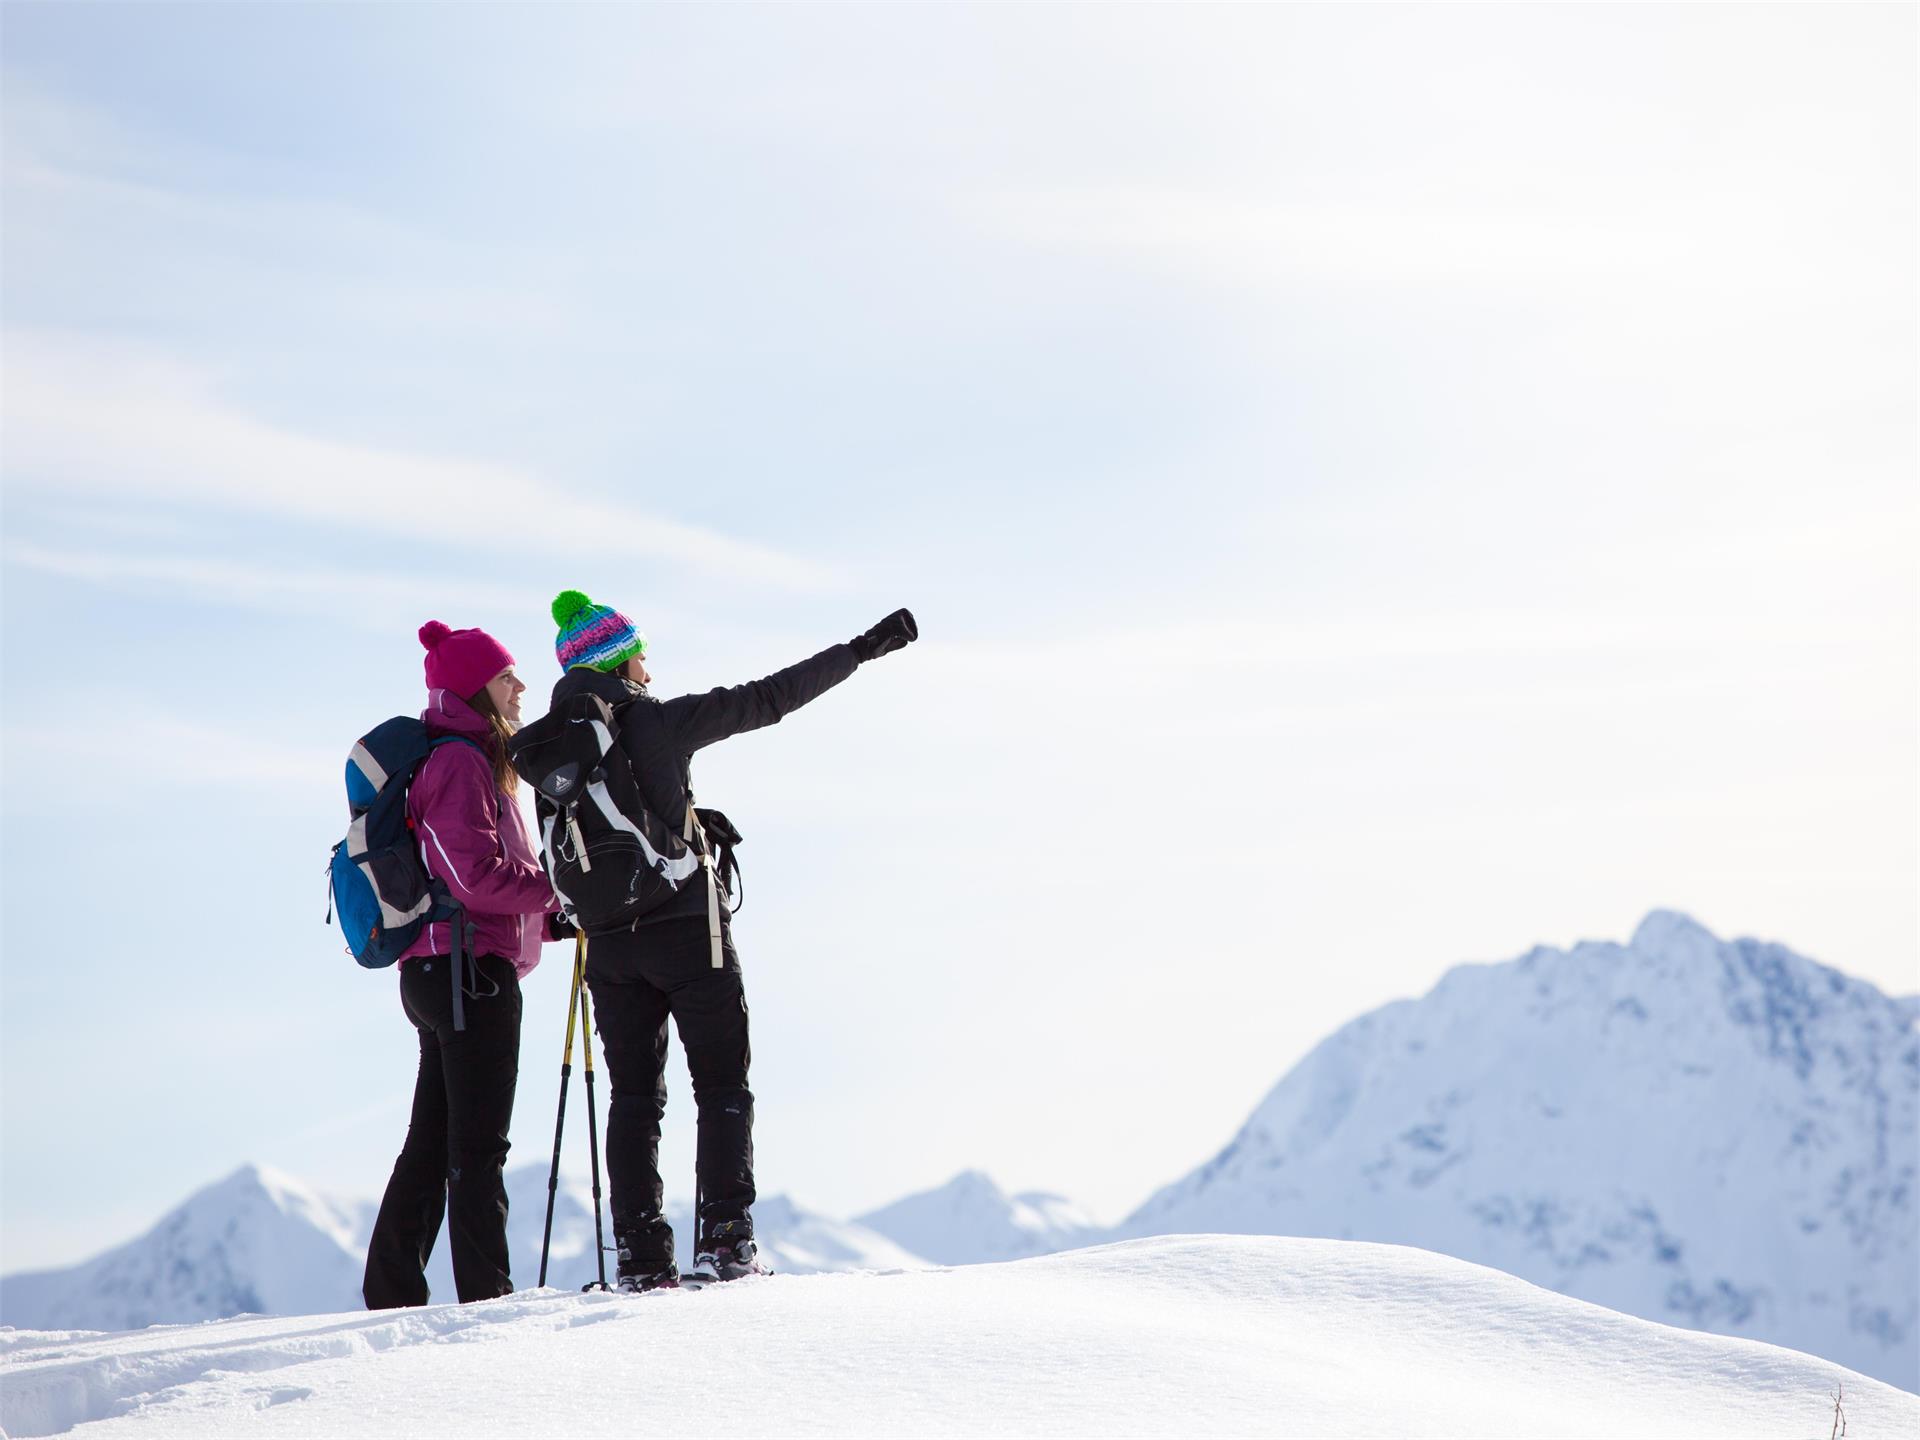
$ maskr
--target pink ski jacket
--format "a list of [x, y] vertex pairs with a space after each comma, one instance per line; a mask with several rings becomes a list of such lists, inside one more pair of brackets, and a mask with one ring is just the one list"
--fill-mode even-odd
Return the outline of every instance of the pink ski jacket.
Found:
[[[473, 930], [472, 954], [505, 956], [523, 979], [537, 964], [545, 936], [544, 915], [561, 907], [534, 852], [518, 807], [497, 790], [490, 759], [472, 744], [438, 745], [418, 769], [409, 789], [407, 809], [428, 874], [444, 881], [464, 907]], [[432, 736], [461, 736], [485, 746], [489, 730], [485, 718], [451, 692], [435, 689], [421, 718]], [[451, 953], [451, 925], [443, 922], [429, 925], [401, 957], [402, 965], [413, 958]]]

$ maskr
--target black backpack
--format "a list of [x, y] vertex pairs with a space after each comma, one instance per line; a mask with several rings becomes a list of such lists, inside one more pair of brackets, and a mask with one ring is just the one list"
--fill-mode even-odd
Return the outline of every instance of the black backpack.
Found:
[[619, 715], [602, 697], [579, 693], [517, 732], [508, 743], [509, 758], [518, 774], [534, 787], [543, 861], [553, 887], [573, 923], [589, 937], [629, 927], [681, 891], [702, 870], [703, 853], [645, 806], [619, 739]]

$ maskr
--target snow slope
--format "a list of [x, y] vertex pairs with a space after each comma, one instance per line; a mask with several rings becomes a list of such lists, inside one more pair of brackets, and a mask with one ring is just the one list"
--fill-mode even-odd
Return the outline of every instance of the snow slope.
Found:
[[1344, 1026], [1285, 1076], [1220, 1154], [1146, 1202], [1121, 1233], [1237, 1232], [1365, 1239], [1409, 1244], [1486, 1264], [1619, 1311], [1808, 1350], [1911, 1389], [1920, 1388], [1920, 1254], [1916, 1254], [1916, 1152], [1920, 1147], [1920, 1047], [1911, 1006], [1775, 945], [1718, 939], [1684, 916], [1656, 911], [1625, 946], [1586, 942], [1567, 952], [1541, 948], [1512, 963], [1457, 967], [1424, 999], [1394, 1003]]
[[1063, 1197], [1043, 1192], [1030, 1192], [1008, 1197], [987, 1174], [969, 1169], [937, 1189], [919, 1192], [857, 1218], [856, 1224], [890, 1239], [907, 1250], [941, 1264], [969, 1264], [1021, 1258], [1073, 1248], [1108, 1237], [1088, 1214]]
[[888, 1275], [779, 1276], [706, 1291], [633, 1297], [540, 1291], [473, 1306], [276, 1320], [248, 1319], [115, 1336], [9, 1334], [0, 1361], [0, 1419], [15, 1438], [80, 1428], [85, 1437], [333, 1436], [906, 1434], [1157, 1435], [1191, 1434], [1793, 1437], [1827, 1436], [1838, 1386], [1854, 1436], [1920, 1434], [1920, 1399], [1806, 1356], [1742, 1340], [1669, 1329], [1541, 1290], [1504, 1274], [1406, 1248], [1329, 1241], [1182, 1237], [1144, 1240], [1020, 1262]]

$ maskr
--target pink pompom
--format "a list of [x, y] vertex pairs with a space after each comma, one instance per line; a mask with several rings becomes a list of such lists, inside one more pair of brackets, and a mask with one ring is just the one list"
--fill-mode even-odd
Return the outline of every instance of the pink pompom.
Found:
[[420, 642], [427, 650], [434, 650], [451, 632], [450, 627], [435, 619], [423, 625], [418, 632]]

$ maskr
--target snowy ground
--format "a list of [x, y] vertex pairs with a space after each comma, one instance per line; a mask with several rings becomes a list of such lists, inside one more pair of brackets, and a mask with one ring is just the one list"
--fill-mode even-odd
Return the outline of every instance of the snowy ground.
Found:
[[532, 1291], [487, 1304], [368, 1314], [229, 1320], [119, 1334], [0, 1332], [0, 1418], [13, 1438], [81, 1428], [86, 1436], [592, 1435], [933, 1434], [1197, 1434], [1828, 1437], [1834, 1420], [1831, 1392], [1842, 1384], [1851, 1436], [1920, 1436], [1920, 1398], [1793, 1351], [1654, 1324], [1541, 1290], [1508, 1275], [1410, 1248], [1320, 1240], [1185, 1236], [1148, 1239], [1011, 1263], [932, 1271], [771, 1277], [705, 1291], [635, 1297]]

